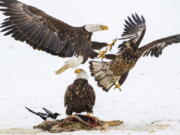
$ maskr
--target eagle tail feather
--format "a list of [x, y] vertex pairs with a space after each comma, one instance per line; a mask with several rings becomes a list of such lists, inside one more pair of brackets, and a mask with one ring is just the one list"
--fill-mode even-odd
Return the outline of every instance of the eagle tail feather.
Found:
[[73, 68], [78, 66], [83, 63], [84, 59], [84, 57], [82, 56], [74, 56], [67, 61], [65, 63], [61, 68], [56, 71], [55, 70], [56, 75], [58, 75], [62, 73], [66, 70], [70, 68]]
[[91, 75], [95, 77], [95, 79], [97, 82], [98, 86], [103, 88], [104, 91], [108, 92], [112, 86], [116, 83], [116, 79], [114, 78], [113, 71], [112, 73], [110, 69], [109, 71], [110, 65], [111, 63], [110, 62], [94, 61], [90, 61], [90, 69]]
[[59, 69], [56, 71], [55, 70], [56, 75], [58, 75], [62, 73], [69, 68], [70, 68], [69, 65], [65, 65], [63, 66]]

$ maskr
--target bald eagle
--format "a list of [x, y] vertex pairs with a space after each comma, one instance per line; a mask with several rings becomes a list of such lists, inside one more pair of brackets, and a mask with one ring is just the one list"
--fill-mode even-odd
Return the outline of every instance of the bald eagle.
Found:
[[91, 75], [95, 77], [95, 79], [98, 83], [98, 86], [103, 88], [103, 90], [108, 91], [115, 84], [115, 88], [119, 88], [123, 84], [126, 79], [128, 75], [130, 70], [134, 67], [136, 63], [141, 56], [149, 56], [149, 55], [157, 57], [162, 54], [162, 50], [169, 45], [180, 42], [180, 34], [171, 36], [153, 41], [141, 47], [139, 47], [140, 44], [144, 36], [146, 29], [145, 20], [143, 16], [141, 16], [141, 17], [136, 14], [132, 14], [132, 17], [128, 17], [125, 21], [125, 26], [123, 34], [121, 39], [129, 39], [124, 41], [123, 42], [123, 43], [118, 46], [119, 48], [117, 55], [113, 54], [109, 54], [108, 58], [112, 59], [111, 60], [110, 62], [96, 61], [91, 61], [90, 63], [90, 67]]
[[68, 115], [72, 115], [73, 112], [80, 113], [82, 112], [93, 113], [93, 107], [95, 103], [95, 93], [93, 88], [88, 82], [88, 76], [85, 70], [81, 69], [76, 69], [75, 72], [77, 75], [75, 81], [74, 80], [73, 84], [69, 85], [65, 93], [64, 102], [64, 104], [66, 108], [66, 114]]
[[99, 24], [88, 24], [81, 27], [74, 27], [69, 25], [62, 21], [50, 16], [44, 12], [34, 7], [25, 4], [16, 0], [0, 0], [0, 6], [4, 8], [0, 9], [3, 13], [7, 17], [2, 24], [1, 28], [3, 28], [2, 32], [7, 32], [3, 35], [10, 35], [16, 40], [20, 41], [25, 42], [35, 49], [47, 52], [47, 53], [61, 57], [69, 57], [73, 58], [66, 62], [64, 66], [55, 73], [60, 74], [65, 70], [72, 67], [75, 67], [86, 62], [88, 58], [94, 58], [98, 56], [98, 53], [93, 50], [94, 49], [98, 50], [104, 47], [109, 44], [99, 42], [95, 42], [91, 41], [92, 33], [98, 31], [107, 30], [108, 28], [107, 26]]

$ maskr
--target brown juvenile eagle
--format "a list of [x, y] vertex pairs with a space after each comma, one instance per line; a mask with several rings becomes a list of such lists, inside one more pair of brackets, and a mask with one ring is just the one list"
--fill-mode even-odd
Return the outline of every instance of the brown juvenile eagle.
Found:
[[98, 83], [98, 86], [102, 87], [104, 91], [109, 91], [110, 87], [111, 88], [114, 84], [116, 88], [120, 88], [120, 87], [126, 79], [130, 70], [134, 67], [136, 63], [141, 56], [147, 56], [149, 55], [157, 57], [162, 54], [162, 50], [169, 45], [180, 42], [180, 34], [171, 36], [164, 38], [156, 40], [147, 44], [142, 47], [139, 47], [140, 44], [142, 40], [146, 30], [145, 20], [143, 16], [138, 16], [137, 14], [133, 14], [132, 17], [128, 17], [125, 21], [125, 27], [124, 31], [122, 35], [122, 39], [128, 39], [128, 41], [124, 41], [123, 43], [119, 45], [119, 50], [117, 54], [118, 55], [110, 54], [109, 54], [108, 58], [112, 59], [111, 60], [110, 62], [96, 61], [91, 61], [90, 63], [90, 67], [91, 75], [95, 77], [95, 79]]
[[73, 84], [69, 85], [65, 93], [64, 102], [64, 104], [66, 108], [66, 114], [68, 115], [72, 115], [73, 112], [80, 113], [82, 112], [93, 113], [93, 107], [95, 103], [95, 93], [93, 88], [88, 82], [88, 74], [82, 69], [76, 69], [75, 72], [77, 75], [75, 81], [74, 80]]
[[53, 55], [61, 57], [71, 57], [69, 61], [67, 61], [63, 67], [55, 73], [59, 74], [68, 68], [75, 67], [86, 62], [88, 58], [94, 58], [98, 56], [98, 53], [93, 50], [94, 49], [98, 50], [108, 45], [109, 44], [96, 42], [91, 41], [92, 34], [98, 31], [107, 30], [108, 28], [107, 26], [99, 24], [88, 24], [81, 27], [74, 27], [67, 24], [57, 19], [50, 16], [44, 12], [34, 7], [25, 4], [16, 0], [0, 0], [0, 6], [4, 8], [0, 9], [3, 13], [7, 17], [2, 24], [1, 28], [3, 28], [2, 32], [7, 32], [3, 35], [10, 35], [16, 40], [24, 42], [24, 41], [35, 49], [44, 51]]

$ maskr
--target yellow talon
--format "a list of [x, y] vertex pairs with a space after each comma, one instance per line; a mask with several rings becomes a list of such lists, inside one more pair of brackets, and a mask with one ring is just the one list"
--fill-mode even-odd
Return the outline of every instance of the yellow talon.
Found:
[[105, 54], [106, 54], [108, 50], [107, 47], [104, 51], [100, 51], [99, 54], [99, 58], [103, 59], [104, 57], [105, 59]]
[[107, 45], [109, 47], [109, 51], [111, 51], [113, 46], [114, 46], [117, 40], [118, 39], [114, 39], [113, 42]]
[[119, 83], [115, 83], [115, 85], [114, 89], [119, 89], [121, 92], [121, 87], [120, 89], [121, 85]]

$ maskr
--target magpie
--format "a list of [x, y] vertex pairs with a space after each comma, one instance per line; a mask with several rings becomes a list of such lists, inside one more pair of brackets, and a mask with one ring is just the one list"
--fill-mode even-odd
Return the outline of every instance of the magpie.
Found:
[[39, 112], [35, 112], [29, 108], [27, 107], [25, 107], [27, 110], [36, 115], [37, 115], [43, 119], [45, 121], [54, 120], [58, 117], [57, 116], [61, 115], [58, 113], [53, 113], [49, 110], [43, 107], [42, 109], [46, 112], [45, 113]]

